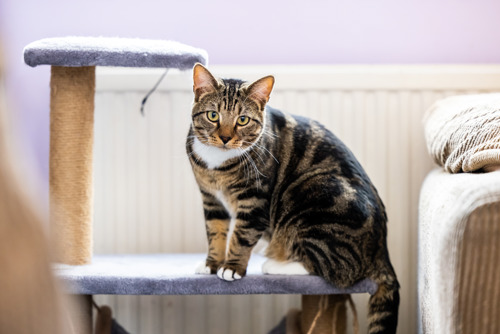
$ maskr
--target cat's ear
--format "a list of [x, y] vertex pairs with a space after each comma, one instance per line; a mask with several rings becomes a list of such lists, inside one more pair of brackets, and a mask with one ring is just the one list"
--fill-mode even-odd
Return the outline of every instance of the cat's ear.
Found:
[[196, 63], [193, 69], [193, 80], [194, 84], [193, 87], [193, 91], [195, 95], [195, 102], [197, 102], [201, 96], [207, 93], [214, 92], [217, 90], [218, 85], [217, 81], [213, 76], [204, 66], [199, 63]]
[[268, 102], [275, 80], [273, 76], [267, 76], [260, 79], [251, 84], [247, 89], [248, 98], [252, 99], [259, 103], [261, 110], [264, 109], [266, 103]]

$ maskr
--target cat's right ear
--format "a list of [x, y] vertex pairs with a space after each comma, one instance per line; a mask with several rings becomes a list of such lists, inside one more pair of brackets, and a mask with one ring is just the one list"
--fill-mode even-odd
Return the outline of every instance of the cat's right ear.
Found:
[[202, 96], [207, 93], [214, 92], [217, 90], [218, 84], [216, 79], [212, 75], [204, 66], [199, 63], [196, 63], [193, 69], [193, 80], [194, 84], [193, 87], [193, 91], [195, 95], [195, 102], [198, 102], [201, 97]]

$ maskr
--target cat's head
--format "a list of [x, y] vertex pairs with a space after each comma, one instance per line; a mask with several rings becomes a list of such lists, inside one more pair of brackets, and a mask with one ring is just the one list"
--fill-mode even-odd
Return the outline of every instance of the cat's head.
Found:
[[200, 64], [196, 64], [193, 70], [193, 90], [195, 97], [192, 112], [192, 128], [195, 136], [201, 143], [226, 150], [231, 149], [246, 149], [255, 143], [261, 136], [265, 126], [265, 106], [269, 99], [274, 83], [274, 77], [268, 76], [251, 83], [233, 79], [217, 79], [204, 67]]

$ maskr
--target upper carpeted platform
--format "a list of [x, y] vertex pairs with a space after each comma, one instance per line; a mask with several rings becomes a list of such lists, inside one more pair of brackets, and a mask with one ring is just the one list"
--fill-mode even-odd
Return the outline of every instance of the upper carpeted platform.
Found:
[[210, 295], [233, 294], [328, 294], [375, 293], [377, 289], [377, 284], [370, 280], [364, 280], [349, 288], [345, 289], [334, 287], [318, 276], [312, 276], [262, 275], [261, 267], [266, 258], [253, 253], [248, 267], [247, 274], [242, 280], [227, 282], [220, 279], [215, 275], [199, 275], [194, 273], [197, 265], [205, 260], [205, 254], [144, 254], [142, 255], [95, 255], [91, 265], [76, 266], [56, 264], [55, 269], [56, 274], [67, 285], [67, 292], [77, 294], [161, 295]]
[[206, 51], [173, 41], [159, 40], [151, 40], [126, 38], [90, 37], [62, 37], [60, 38], [47, 38], [36, 41], [26, 46], [24, 50], [24, 59], [26, 64], [33, 67], [40, 65], [51, 65], [72, 67], [89, 66], [143, 67], [162, 68], [175, 68], [183, 70], [190, 69], [198, 62], [205, 65], [209, 59]]

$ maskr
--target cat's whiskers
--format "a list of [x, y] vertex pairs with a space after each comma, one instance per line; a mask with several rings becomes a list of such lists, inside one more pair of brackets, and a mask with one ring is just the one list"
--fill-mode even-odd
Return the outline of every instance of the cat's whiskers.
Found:
[[262, 133], [263, 135], [267, 135], [272, 138], [275, 139], [279, 138], [279, 136], [277, 134], [273, 133], [269, 130], [263, 130]]
[[[251, 144], [250, 150], [251, 149], [254, 147], [259, 149], [264, 152], [267, 152], [276, 162], [277, 163], [279, 164], [279, 162], [275, 156], [264, 146], [257, 143], [252, 143], [244, 141], [241, 141], [246, 144]], [[254, 152], [258, 153], [255, 151], [254, 151]]]
[[245, 190], [248, 186], [249, 180], [249, 169], [248, 165], [244, 156], [245, 151], [243, 149], [239, 148], [236, 149], [241, 153], [238, 157], [240, 162], [240, 165], [243, 165], [244, 171], [244, 175], [246, 179]]
[[[254, 152], [262, 163], [263, 165], [267, 165], [266, 164], [263, 158], [262, 159], [262, 154], [255, 150], [253, 150], [254, 146], [252, 146], [251, 145], [249, 152], [250, 150]], [[260, 148], [256, 146], [255, 146], [256, 148]]]
[[248, 152], [247, 152], [242, 153], [247, 157], [248, 161], [253, 168], [255, 175], [255, 176], [257, 183], [257, 188], [259, 188], [261, 184], [260, 176], [266, 177], [267, 176], [260, 172], [255, 162], [251, 156]]
[[277, 163], [279, 164], [279, 162], [277, 158], [265, 147], [261, 145], [257, 144], [256, 143], [256, 147], [267, 152], [276, 162]]
[[257, 188], [259, 187], [260, 181], [259, 177], [256, 171], [255, 172], [255, 167], [250, 160], [251, 158], [247, 152], [243, 152], [244, 158], [245, 156], [245, 161], [247, 161], [250, 165], [252, 167], [253, 167], [252, 169], [249, 168], [248, 178], [249, 180], [252, 176], [251, 170], [253, 169], [253, 171], [255, 174], [257, 181]]
[[265, 162], [263, 158], [262, 159], [262, 154], [256, 151], [253, 152], [257, 155], [257, 156], [263, 165], [265, 165]]

